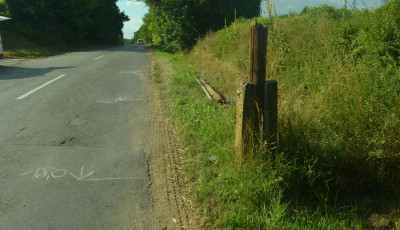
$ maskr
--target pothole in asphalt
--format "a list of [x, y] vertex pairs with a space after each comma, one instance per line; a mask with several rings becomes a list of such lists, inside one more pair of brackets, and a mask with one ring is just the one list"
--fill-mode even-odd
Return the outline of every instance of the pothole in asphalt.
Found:
[[61, 142], [60, 143], [61, 146], [68, 146], [72, 145], [81, 144], [81, 139], [74, 137], [70, 137], [72, 138], [68, 138], [64, 140]]

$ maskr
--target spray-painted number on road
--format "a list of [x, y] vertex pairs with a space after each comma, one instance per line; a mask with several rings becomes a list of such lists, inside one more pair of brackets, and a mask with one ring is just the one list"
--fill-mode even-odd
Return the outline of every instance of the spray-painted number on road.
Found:
[[28, 172], [21, 174], [21, 176], [26, 175], [30, 173], [33, 173], [33, 177], [37, 179], [44, 178], [46, 178], [47, 181], [50, 177], [55, 179], [57, 178], [64, 177], [67, 173], [68, 172], [64, 169], [57, 169], [52, 167], [48, 167], [46, 168], [40, 168], [36, 170], [32, 170]]
[[72, 172], [65, 169], [58, 169], [54, 167], [48, 167], [40, 168], [36, 170], [32, 170], [27, 172], [22, 173], [20, 176], [33, 175], [34, 180], [35, 179], [43, 179], [45, 180], [63, 178], [61, 177], [69, 176], [77, 180], [78, 181], [96, 181], [113, 180], [117, 180], [138, 179], [145, 179], [143, 178], [130, 177], [110, 178], [88, 178], [95, 172], [93, 171], [88, 173], [84, 173], [84, 167], [82, 166], [81, 168], [80, 175], [78, 176]]

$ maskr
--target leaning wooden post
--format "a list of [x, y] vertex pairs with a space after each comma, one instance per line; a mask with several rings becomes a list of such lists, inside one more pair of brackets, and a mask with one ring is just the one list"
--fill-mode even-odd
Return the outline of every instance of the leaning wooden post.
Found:
[[253, 22], [251, 26], [250, 55], [250, 68], [248, 80], [248, 83], [242, 83], [238, 90], [237, 107], [236, 132], [235, 143], [236, 150], [238, 155], [243, 156], [243, 153], [250, 149], [259, 140], [263, 140], [263, 125], [262, 121], [264, 100], [264, 85], [266, 73], [267, 36], [268, 30], [266, 26]]

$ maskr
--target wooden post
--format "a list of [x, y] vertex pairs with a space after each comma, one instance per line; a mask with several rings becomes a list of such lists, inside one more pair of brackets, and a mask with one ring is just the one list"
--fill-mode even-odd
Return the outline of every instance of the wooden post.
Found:
[[248, 80], [249, 83], [242, 83], [238, 90], [237, 105], [237, 113], [236, 128], [235, 145], [237, 153], [242, 158], [244, 153], [252, 149], [257, 142], [263, 139], [263, 122], [262, 124], [263, 117], [264, 95], [264, 85], [266, 74], [266, 63], [267, 41], [267, 27], [256, 22], [252, 22], [251, 27], [250, 56], [250, 68]]
[[258, 112], [256, 115], [254, 125], [255, 125], [254, 129], [255, 133], [254, 134], [261, 139], [261, 132], [263, 127], [262, 120], [264, 100], [264, 84], [266, 76], [266, 65], [267, 45], [268, 27], [265, 25], [260, 24], [255, 21], [251, 25], [250, 55], [250, 67], [249, 72], [248, 81], [256, 85], [256, 97], [255, 104], [257, 107]]
[[276, 149], [277, 143], [277, 117], [278, 119], [277, 112], [278, 97], [277, 88], [277, 81], [273, 80], [265, 81], [265, 93], [263, 123], [263, 129], [264, 135], [263, 140], [266, 141], [267, 147], [271, 150]]
[[256, 85], [246, 82], [242, 82], [239, 87], [237, 94], [236, 134], [235, 135], [235, 145], [236, 151], [239, 157], [242, 157], [244, 152], [250, 149], [254, 142], [253, 136], [254, 134], [254, 125], [256, 114], [256, 108], [254, 103], [256, 95]]

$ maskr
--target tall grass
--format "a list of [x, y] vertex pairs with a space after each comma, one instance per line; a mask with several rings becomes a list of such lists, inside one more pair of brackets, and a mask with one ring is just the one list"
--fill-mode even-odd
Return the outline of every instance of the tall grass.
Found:
[[236, 229], [319, 229], [323, 228], [342, 229], [348, 226], [361, 226], [353, 210], [347, 209], [342, 210], [345, 214], [330, 209], [321, 211], [310, 211], [300, 206], [294, 209], [284, 197], [285, 178], [295, 176], [296, 169], [304, 166], [297, 166], [287, 160], [283, 153], [273, 158], [262, 148], [247, 156], [246, 161], [242, 163], [237, 159], [233, 148], [235, 108], [231, 106], [223, 107], [206, 99], [193, 77], [199, 73], [195, 67], [191, 66], [186, 62], [184, 57], [159, 52], [155, 52], [156, 63], [154, 70], [155, 82], [158, 83], [163, 98], [169, 98], [169, 108], [185, 145], [185, 168], [199, 210], [206, 218], [203, 224], [203, 228]]
[[[400, 191], [396, 186], [400, 181], [399, 159], [400, 145], [398, 140], [400, 119], [399, 87], [400, 77], [400, 1], [392, 1], [375, 11], [367, 10], [340, 10], [327, 6], [315, 8], [306, 8], [300, 15], [292, 15], [283, 19], [276, 18], [269, 22], [268, 71], [267, 78], [279, 80], [280, 90], [280, 151], [296, 157], [313, 156], [321, 163], [325, 160], [330, 164], [320, 166], [326, 170], [342, 174], [342, 168], [352, 168], [349, 175], [359, 175], [350, 184], [364, 186], [368, 189], [378, 190], [391, 188]], [[236, 80], [246, 78], [248, 67], [248, 55], [249, 21], [238, 21], [226, 30], [211, 34], [200, 42], [191, 55], [193, 63], [200, 67], [210, 81], [220, 86], [226, 94], [233, 97], [236, 90]], [[211, 72], [203, 66], [215, 66]], [[222, 64], [212, 65], [215, 59]], [[232, 67], [233, 71], [225, 66]]]
[[200, 40], [192, 52], [182, 57], [174, 55], [158, 54], [172, 63], [178, 74], [170, 78], [170, 95], [174, 101], [175, 115], [187, 145], [188, 161], [188, 170], [195, 187], [195, 193], [202, 212], [208, 216], [207, 224], [216, 228], [234, 229], [361, 229], [366, 227], [365, 221], [374, 213], [387, 214], [388, 224], [383, 227], [396, 227], [398, 220], [398, 210], [400, 186], [400, 143], [398, 138], [400, 133], [400, 13], [400, 0], [394, 0], [375, 10], [341, 9], [325, 6], [304, 9], [300, 14], [278, 18], [257, 20], [269, 24], [267, 79], [276, 79], [279, 83], [279, 137], [278, 154], [274, 156], [262, 149], [253, 153], [246, 164], [238, 164], [233, 148], [234, 123], [235, 113], [232, 107], [221, 107], [201, 99], [193, 75], [202, 75], [229, 99], [235, 101], [237, 87], [236, 82], [247, 78], [248, 66], [248, 44], [250, 20], [239, 20], [224, 30], [213, 32]]

